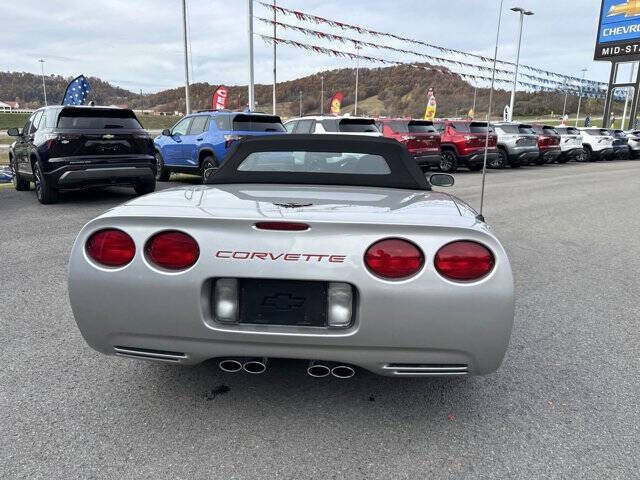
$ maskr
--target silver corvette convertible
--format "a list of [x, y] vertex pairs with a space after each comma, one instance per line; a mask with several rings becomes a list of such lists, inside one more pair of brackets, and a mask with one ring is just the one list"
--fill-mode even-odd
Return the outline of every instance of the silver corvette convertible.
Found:
[[237, 143], [219, 170], [207, 177], [205, 185], [179, 187], [141, 197], [111, 210], [88, 223], [78, 235], [69, 260], [69, 292], [75, 320], [89, 345], [103, 354], [181, 364], [194, 364], [213, 358], [223, 371], [264, 372], [269, 358], [308, 360], [307, 372], [314, 376], [351, 377], [358, 367], [387, 376], [452, 376], [490, 373], [499, 367], [508, 345], [514, 314], [513, 281], [509, 261], [501, 244], [472, 208], [456, 197], [432, 190], [432, 185], [445, 186], [453, 177], [437, 173], [427, 179], [400, 143], [386, 138], [291, 135], [245, 139]]

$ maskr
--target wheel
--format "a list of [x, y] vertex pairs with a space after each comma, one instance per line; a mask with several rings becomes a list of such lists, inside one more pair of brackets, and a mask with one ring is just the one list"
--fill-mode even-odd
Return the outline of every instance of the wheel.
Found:
[[158, 181], [168, 181], [170, 177], [171, 172], [166, 168], [161, 153], [156, 151], [155, 156], [156, 170], [155, 179]]
[[488, 166], [491, 168], [498, 169], [505, 168], [505, 167], [508, 163], [508, 159], [506, 151], [499, 149], [498, 151], [498, 155], [497, 157], [490, 160]]
[[455, 172], [457, 169], [457, 160], [456, 156], [454, 152], [449, 150], [444, 150], [441, 154], [441, 159], [438, 166], [440, 171], [448, 173], [451, 172]]
[[58, 191], [49, 184], [42, 173], [38, 162], [36, 161], [33, 166], [34, 180], [36, 193], [38, 200], [41, 204], [52, 204], [58, 202]]
[[30, 182], [18, 175], [17, 170], [15, 163], [12, 158], [10, 161], [10, 168], [13, 177], [12, 180], [15, 190], [20, 191], [26, 191], [30, 190]]
[[156, 183], [155, 180], [139, 184], [134, 187], [135, 192], [139, 195], [143, 195], [154, 192], [156, 187]]
[[214, 157], [210, 155], [204, 158], [201, 163], [201, 177], [204, 183], [205, 179], [205, 173], [208, 171], [213, 169], [213, 170], [217, 169], [217, 164]]
[[482, 170], [483, 166], [483, 164], [476, 164], [472, 165], [469, 165], [468, 167], [470, 171], [476, 172]]

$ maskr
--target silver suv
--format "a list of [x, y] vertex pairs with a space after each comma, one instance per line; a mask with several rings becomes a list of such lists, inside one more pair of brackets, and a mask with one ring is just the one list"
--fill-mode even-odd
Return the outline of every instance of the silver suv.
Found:
[[528, 164], [537, 159], [539, 155], [538, 142], [538, 137], [529, 125], [517, 123], [502, 122], [493, 124], [498, 137], [497, 145], [499, 154], [497, 158], [489, 162], [489, 167], [494, 168], [503, 168], [509, 165], [513, 168]]
[[557, 161], [560, 163], [565, 163], [570, 160], [581, 161], [585, 161], [585, 153], [583, 147], [581, 131], [576, 128], [564, 125], [560, 125], [555, 128], [561, 137], [560, 145], [561, 149], [561, 154]]
[[629, 130], [625, 132], [628, 137], [628, 145], [630, 149], [630, 154], [631, 158], [640, 158], [640, 130]]

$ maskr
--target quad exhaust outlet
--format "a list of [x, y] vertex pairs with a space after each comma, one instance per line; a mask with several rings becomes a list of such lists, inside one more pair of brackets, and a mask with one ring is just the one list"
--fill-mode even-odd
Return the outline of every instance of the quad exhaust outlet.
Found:
[[266, 372], [267, 358], [250, 357], [248, 358], [227, 358], [221, 359], [218, 363], [218, 367], [223, 371], [229, 373], [236, 373], [242, 371], [252, 374], [260, 374]]
[[355, 371], [353, 367], [347, 365], [327, 363], [316, 361], [311, 361], [308, 366], [307, 371], [308, 375], [317, 378], [326, 377], [330, 375], [340, 379], [347, 379], [352, 377], [355, 375]]

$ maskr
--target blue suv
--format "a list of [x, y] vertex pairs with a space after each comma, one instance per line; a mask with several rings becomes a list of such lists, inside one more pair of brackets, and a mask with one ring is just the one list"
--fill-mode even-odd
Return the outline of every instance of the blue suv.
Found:
[[227, 152], [234, 142], [245, 136], [255, 136], [287, 133], [281, 121], [280, 117], [258, 113], [249, 113], [225, 111], [203, 111], [185, 116], [170, 129], [164, 130], [161, 135], [154, 139], [156, 168], [156, 180], [161, 181], [167, 181], [172, 172], [195, 174], [203, 176], [206, 170], [220, 166]]

